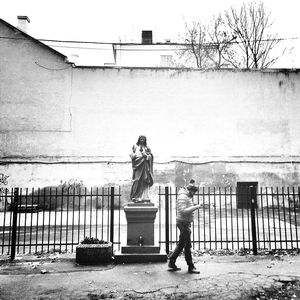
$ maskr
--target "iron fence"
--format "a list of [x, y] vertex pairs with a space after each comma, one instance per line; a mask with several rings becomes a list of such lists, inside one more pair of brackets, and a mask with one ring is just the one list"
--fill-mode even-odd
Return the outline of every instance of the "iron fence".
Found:
[[[300, 188], [290, 187], [274, 188], [270, 187], [255, 189], [253, 196], [250, 190], [242, 193], [236, 191], [238, 189], [226, 188], [218, 188], [202, 187], [193, 199], [195, 204], [200, 204], [201, 208], [194, 213], [194, 221], [192, 224], [192, 240], [193, 248], [197, 250], [204, 249], [214, 250], [223, 249], [228, 249], [237, 250], [242, 248], [247, 249], [291, 249], [295, 248], [299, 249], [300, 241], [300, 205], [299, 201], [300, 195]], [[167, 254], [176, 244], [180, 235], [176, 226], [176, 199], [178, 195], [178, 188], [164, 187], [166, 188], [159, 187], [159, 243], [165, 246]], [[241, 207], [240, 203], [247, 204]]]
[[6, 190], [0, 197], [0, 232], [1, 254], [9, 254], [14, 257], [14, 253], [32, 253], [58, 251], [74, 251], [76, 245], [87, 236], [97, 238], [103, 240], [110, 241], [120, 249], [120, 219], [121, 193], [120, 188], [111, 187], [83, 188], [45, 188], [41, 189], [15, 188], [10, 190]]
[[[0, 254], [7, 254], [13, 257], [15, 253], [33, 253], [57, 251], [74, 251], [76, 246], [85, 236], [97, 238], [101, 240], [111, 241], [120, 250], [121, 243], [126, 243], [126, 229], [127, 224], [124, 212], [121, 206], [121, 188], [110, 187], [84, 188], [73, 188], [47, 188], [39, 189], [17, 188], [6, 191], [0, 195]], [[236, 189], [202, 187], [194, 197], [194, 204], [200, 204], [201, 208], [195, 212], [195, 217], [192, 226], [192, 241], [194, 249], [254, 249], [299, 249], [300, 241], [300, 188], [289, 187], [256, 189], [253, 195], [248, 191], [240, 193]], [[158, 198], [158, 215], [155, 222], [155, 241], [168, 253], [178, 241], [179, 233], [176, 227], [176, 199], [178, 195], [178, 188], [160, 187]]]

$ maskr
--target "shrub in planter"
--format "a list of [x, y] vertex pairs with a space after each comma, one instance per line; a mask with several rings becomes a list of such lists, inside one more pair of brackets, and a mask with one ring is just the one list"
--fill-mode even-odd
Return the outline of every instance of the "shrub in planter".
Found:
[[112, 243], [95, 238], [91, 237], [85, 237], [85, 238], [76, 248], [76, 262], [80, 264], [96, 264], [107, 263], [111, 262], [112, 258]]

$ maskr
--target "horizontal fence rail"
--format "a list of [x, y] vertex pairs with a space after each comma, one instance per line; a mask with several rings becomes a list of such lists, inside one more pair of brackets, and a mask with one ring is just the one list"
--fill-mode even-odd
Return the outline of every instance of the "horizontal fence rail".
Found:
[[[197, 250], [204, 249], [210, 250], [227, 249], [237, 250], [242, 248], [247, 249], [253, 249], [253, 238], [255, 238], [255, 246], [259, 249], [299, 249], [300, 241], [300, 205], [299, 200], [300, 192], [300, 188], [289, 187], [275, 188], [263, 188], [257, 189], [253, 200], [254, 204], [254, 211], [251, 215], [251, 197], [250, 192], [238, 193], [236, 189], [228, 188], [203, 187], [199, 191], [193, 198], [194, 204], [200, 204], [201, 208], [194, 212], [194, 221], [192, 224], [192, 240], [193, 248]], [[159, 229], [159, 244], [165, 244], [166, 253], [175, 246], [178, 240], [179, 234], [176, 224], [176, 199], [178, 195], [178, 188], [164, 187], [159, 189], [159, 216], [160, 220]], [[245, 198], [250, 202], [243, 202], [245, 206], [240, 207], [240, 199]], [[252, 233], [254, 227], [255, 235]], [[167, 213], [163, 210], [167, 208]]]
[[14, 255], [11, 251], [18, 253], [33, 253], [57, 251], [58, 252], [70, 251], [71, 252], [75, 251], [75, 246], [87, 236], [113, 242], [120, 250], [120, 217], [121, 195], [120, 188], [109, 187], [83, 188], [51, 188], [35, 189], [24, 188], [7, 190], [0, 197], [0, 254]]

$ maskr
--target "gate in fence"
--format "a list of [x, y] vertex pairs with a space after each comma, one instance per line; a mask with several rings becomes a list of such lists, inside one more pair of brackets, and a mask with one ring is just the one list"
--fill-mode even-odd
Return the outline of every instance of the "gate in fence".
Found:
[[110, 241], [120, 249], [120, 217], [121, 195], [120, 188], [111, 187], [105, 188], [72, 188], [66, 188], [22, 189], [16, 188], [6, 192], [0, 196], [2, 208], [0, 212], [0, 254], [9, 254], [13, 260], [16, 253], [33, 253], [57, 251], [61, 252], [68, 251], [73, 252], [77, 244], [87, 236], [97, 238], [100, 240]]
[[[247, 249], [252, 249], [255, 255], [258, 249], [266, 249], [270, 250], [279, 249], [299, 249], [300, 241], [300, 205], [299, 200], [300, 192], [300, 188], [260, 188], [259, 190], [255, 184], [248, 189], [216, 188], [201, 188], [198, 193], [194, 197], [194, 204], [201, 204], [201, 209], [195, 212], [195, 218], [192, 224], [192, 240], [193, 248], [197, 250], [203, 249], [212, 250], [224, 249], [237, 250], [242, 248]], [[176, 227], [176, 200], [178, 192], [178, 188], [164, 187], [159, 188], [159, 243], [165, 247], [167, 253], [175, 246], [179, 236], [179, 233]]]

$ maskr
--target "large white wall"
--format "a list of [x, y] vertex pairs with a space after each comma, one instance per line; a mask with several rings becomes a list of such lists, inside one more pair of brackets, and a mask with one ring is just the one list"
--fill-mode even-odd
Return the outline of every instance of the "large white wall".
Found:
[[73, 147], [74, 155], [127, 156], [130, 147], [136, 140], [139, 134], [145, 134], [154, 153], [161, 158], [204, 156], [297, 156], [300, 149], [300, 122], [298, 116], [300, 109], [299, 93], [300, 89], [299, 73], [295, 72], [285, 73], [281, 71], [237, 71], [231, 70], [209, 71], [165, 69], [109, 69], [80, 68], [74, 70], [73, 79], [72, 101], [73, 121], [72, 126], [74, 142], [78, 145]]

